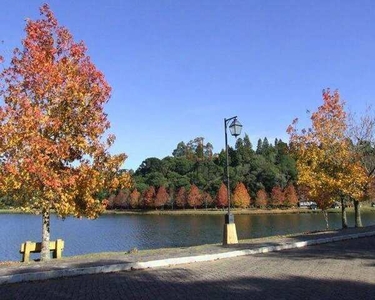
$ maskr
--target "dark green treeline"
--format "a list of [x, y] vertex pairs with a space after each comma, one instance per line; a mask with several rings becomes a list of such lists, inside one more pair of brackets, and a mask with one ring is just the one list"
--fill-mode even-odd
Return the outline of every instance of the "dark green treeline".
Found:
[[[226, 158], [224, 149], [219, 153], [213, 153], [213, 144], [204, 142], [204, 138], [199, 137], [186, 143], [181, 141], [171, 155], [161, 159], [153, 157], [145, 159], [138, 169], [132, 174], [135, 188], [142, 193], [150, 186], [157, 188], [165, 186], [171, 195], [183, 186], [187, 191], [193, 183], [202, 191], [208, 192], [214, 198], [222, 182], [225, 182], [224, 171]], [[288, 152], [288, 144], [276, 138], [272, 144], [266, 138], [258, 140], [257, 146], [254, 150], [247, 134], [242, 138], [238, 138], [234, 148], [229, 147], [229, 162], [230, 184], [232, 192], [238, 182], [243, 182], [247, 188], [251, 197], [255, 198], [257, 191], [264, 188], [270, 194], [274, 186], [286, 187], [288, 183], [294, 183], [297, 174], [294, 160]]]

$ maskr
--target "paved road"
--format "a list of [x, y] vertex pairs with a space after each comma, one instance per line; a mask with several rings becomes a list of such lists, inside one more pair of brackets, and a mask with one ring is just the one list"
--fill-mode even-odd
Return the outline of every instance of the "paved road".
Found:
[[108, 300], [121, 299], [276, 299], [341, 299], [375, 299], [375, 237], [352, 240], [292, 250], [220, 260], [214, 262], [198, 263], [160, 269], [84, 276], [39, 282], [15, 284], [0, 286], [0, 299], [20, 299], [24, 300], [39, 299], [104, 299]]

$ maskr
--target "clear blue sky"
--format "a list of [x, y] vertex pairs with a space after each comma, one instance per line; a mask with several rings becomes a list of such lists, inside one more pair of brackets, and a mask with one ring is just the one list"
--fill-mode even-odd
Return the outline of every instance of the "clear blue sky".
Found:
[[[375, 1], [245, 1], [198, 0], [180, 1], [64, 0], [47, 1], [61, 24], [69, 28], [76, 40], [83, 40], [86, 44], [93, 61], [106, 77], [113, 89], [112, 97], [106, 108], [112, 125], [111, 131], [118, 137], [112, 149], [112, 153], [125, 152], [129, 157], [124, 167], [136, 169], [146, 157], [163, 157], [171, 154], [178, 142], [185, 141], [201, 136], [212, 143], [216, 153], [224, 147], [223, 119], [237, 115], [254, 144], [261, 137], [288, 139], [285, 130], [295, 117], [305, 117], [307, 109], [314, 111], [321, 102], [321, 92], [323, 88], [339, 89], [342, 97], [347, 103], [347, 109], [361, 112], [367, 104], [375, 103]], [[19, 45], [24, 33], [25, 18], [38, 19], [40, 7], [44, 1], [26, 0], [3, 0], [0, 16], [0, 40], [5, 41], [0, 47], [0, 53], [10, 53], [11, 49]], [[230, 138], [230, 143], [234, 145], [234, 138]]]

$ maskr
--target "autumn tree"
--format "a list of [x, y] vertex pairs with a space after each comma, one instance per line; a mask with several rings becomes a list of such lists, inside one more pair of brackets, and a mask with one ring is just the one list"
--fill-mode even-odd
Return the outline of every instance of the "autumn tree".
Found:
[[296, 186], [297, 194], [300, 202], [301, 201], [308, 201], [309, 199], [309, 189], [308, 187], [304, 185], [299, 184]]
[[223, 183], [222, 182], [216, 196], [216, 206], [220, 208], [223, 208], [228, 206], [228, 201], [227, 188], [225, 184]]
[[259, 208], [265, 208], [267, 206], [268, 202], [268, 197], [267, 192], [263, 189], [262, 189], [257, 192], [255, 202], [255, 206]]
[[136, 189], [135, 189], [130, 193], [129, 198], [129, 204], [131, 208], [137, 208], [139, 205], [139, 200], [141, 195], [139, 191]]
[[234, 190], [233, 197], [233, 205], [236, 207], [244, 208], [248, 208], [250, 205], [250, 201], [251, 199], [249, 194], [245, 186], [242, 182], [238, 182]]
[[341, 199], [342, 205], [342, 223], [343, 227], [347, 227], [344, 199], [348, 197], [357, 199], [363, 197], [363, 190], [361, 187], [366, 182], [367, 178], [363, 168], [359, 162], [358, 157], [351, 149], [349, 140], [346, 135], [347, 123], [347, 116], [344, 110], [344, 104], [341, 100], [338, 91], [331, 93], [329, 89], [323, 91], [323, 104], [311, 116], [312, 127], [299, 132], [296, 128], [297, 119], [289, 126], [287, 131], [290, 136], [290, 143], [291, 149], [297, 159], [298, 183], [308, 188], [309, 197], [317, 202], [318, 206], [322, 209], [328, 229], [328, 219], [327, 208], [329, 208], [336, 198]]
[[202, 196], [200, 192], [198, 187], [194, 184], [192, 184], [189, 191], [187, 198], [188, 205], [193, 208], [196, 209], [196, 207], [200, 207], [202, 204]]
[[283, 205], [285, 200], [284, 192], [282, 191], [281, 187], [277, 185], [272, 188], [271, 195], [271, 205], [274, 207], [279, 207]]
[[372, 178], [369, 184], [366, 192], [367, 194], [368, 199], [373, 200], [375, 200], [375, 178]]
[[298, 198], [297, 193], [293, 184], [288, 184], [284, 191], [285, 201], [285, 205], [289, 207], [296, 207], [298, 203]]
[[359, 156], [359, 160], [365, 171], [367, 176], [367, 181], [363, 181], [364, 185], [362, 188], [365, 192], [364, 197], [355, 199], [353, 197], [353, 201], [355, 212], [355, 227], [362, 227], [362, 224], [359, 201], [363, 200], [370, 199], [373, 193], [372, 185], [375, 180], [375, 111], [370, 107], [368, 107], [365, 112], [357, 119], [354, 114], [351, 114], [349, 120], [349, 126], [348, 135], [352, 142], [351, 146], [354, 153]]
[[155, 189], [153, 186], [150, 186], [149, 188], [145, 190], [142, 197], [143, 199], [143, 204], [144, 208], [152, 208], [154, 207], [154, 203], [156, 194]]
[[206, 210], [208, 207], [212, 207], [214, 202], [214, 200], [211, 195], [207, 192], [204, 191], [202, 195], [202, 204], [203, 202]]
[[113, 204], [114, 208], [119, 208], [123, 209], [128, 207], [129, 203], [128, 200], [130, 192], [128, 189], [121, 189], [117, 194], [114, 199], [114, 200]]
[[106, 140], [104, 135], [110, 124], [103, 109], [105, 103], [109, 100], [111, 89], [101, 73], [86, 54], [86, 48], [82, 42], [76, 43], [67, 29], [59, 25], [48, 4], [40, 8], [42, 18], [35, 21], [27, 20], [25, 30], [27, 35], [22, 42], [22, 49], [15, 49], [10, 64], [0, 73], [0, 96], [5, 104], [0, 109], [0, 191], [10, 196], [15, 203], [30, 211], [34, 211], [42, 214], [42, 243], [41, 260], [50, 259], [49, 241], [50, 237], [50, 209], [54, 210], [58, 216], [65, 217], [69, 215], [95, 218], [105, 209], [97, 197], [98, 193], [104, 189], [114, 189], [130, 185], [129, 174], [123, 173], [119, 179], [115, 176], [126, 158], [124, 154], [111, 156], [108, 151], [115, 138], [110, 134]]
[[180, 208], [185, 208], [187, 201], [186, 191], [184, 187], [180, 187], [176, 195], [176, 200], [175, 202], [177, 207]]
[[116, 197], [116, 195], [115, 194], [111, 194], [108, 198], [109, 199], [105, 199], [104, 204], [105, 202], [106, 209], [113, 209], [114, 207], [114, 201]]
[[157, 208], [164, 207], [164, 206], [167, 202], [169, 199], [169, 195], [165, 187], [163, 186], [159, 187], [159, 188], [155, 197], [155, 208]]

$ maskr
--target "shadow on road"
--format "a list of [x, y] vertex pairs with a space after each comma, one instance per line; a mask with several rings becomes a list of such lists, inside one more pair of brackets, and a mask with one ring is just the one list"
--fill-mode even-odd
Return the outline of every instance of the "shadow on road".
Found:
[[[371, 260], [375, 261], [375, 238], [361, 238], [357, 239], [344, 241], [339, 242], [340, 247], [337, 246], [338, 243], [329, 243], [322, 245], [310, 246], [306, 247], [301, 251], [294, 249], [275, 252], [266, 253], [261, 255], [268, 257], [279, 257], [284, 259], [295, 260], [314, 260], [318, 258], [321, 260], [329, 259], [338, 260], [352, 260], [360, 258], [361, 259]], [[319, 246], [319, 251], [315, 250]], [[375, 298], [375, 290], [374, 292], [374, 300]], [[375, 283], [375, 277], [374, 280]]]
[[85, 276], [40, 282], [0, 286], [1, 300], [13, 299], [53, 299], [57, 300], [61, 299], [299, 299], [338, 299], [342, 300], [349, 299], [374, 299], [375, 283], [371, 284], [344, 280], [324, 280], [295, 276], [278, 279], [255, 277], [244, 277], [233, 280], [210, 280], [200, 281], [196, 273], [182, 269], [174, 269], [173, 273], [166, 269], [152, 272], [144, 271], [115, 273], [104, 275]]

